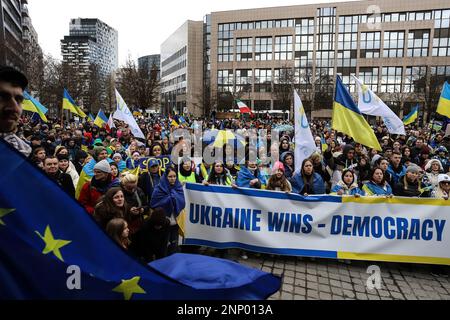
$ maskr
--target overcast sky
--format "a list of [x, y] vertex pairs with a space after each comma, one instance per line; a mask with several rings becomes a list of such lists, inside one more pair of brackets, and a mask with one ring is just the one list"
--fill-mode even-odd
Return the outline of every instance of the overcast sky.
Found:
[[160, 53], [160, 44], [187, 20], [202, 20], [205, 14], [216, 11], [306, 4], [332, 2], [338, 2], [334, 0], [197, 0], [159, 0], [153, 1], [145, 0], [29, 0], [29, 12], [34, 26], [38, 34], [40, 44], [44, 51], [61, 60], [60, 49], [60, 41], [64, 36], [69, 34], [69, 22], [71, 18], [98, 18], [118, 31], [119, 37], [119, 64], [123, 64], [129, 54], [134, 59], [144, 55]]

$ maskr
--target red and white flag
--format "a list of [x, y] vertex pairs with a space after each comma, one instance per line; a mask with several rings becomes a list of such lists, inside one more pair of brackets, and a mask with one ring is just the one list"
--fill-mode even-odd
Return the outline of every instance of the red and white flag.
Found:
[[237, 106], [239, 107], [240, 113], [248, 113], [252, 114], [252, 111], [251, 110], [246, 104], [239, 100], [236, 100]]
[[114, 128], [115, 128], [115, 124], [114, 123], [112, 114], [111, 113], [108, 121], [106, 125], [106, 129], [109, 133], [113, 127]]

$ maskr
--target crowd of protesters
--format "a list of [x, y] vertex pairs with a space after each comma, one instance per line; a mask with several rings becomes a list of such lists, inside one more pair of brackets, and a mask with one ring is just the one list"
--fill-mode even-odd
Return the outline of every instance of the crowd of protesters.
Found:
[[[98, 224], [122, 247], [144, 261], [151, 261], [177, 252], [179, 227], [177, 220], [185, 205], [183, 183], [228, 186], [232, 188], [252, 188], [299, 194], [304, 196], [326, 194], [356, 196], [392, 196], [433, 198], [448, 200], [450, 192], [450, 161], [449, 154], [450, 140], [443, 131], [435, 131], [429, 128], [406, 127], [407, 135], [390, 135], [381, 121], [372, 126], [383, 150], [368, 149], [345, 135], [331, 129], [330, 121], [312, 121], [310, 126], [318, 149], [298, 167], [295, 167], [294, 131], [291, 122], [266, 116], [259, 118], [250, 117], [220, 120], [216, 119], [196, 119], [186, 116], [177, 118], [179, 125], [166, 117], [142, 117], [137, 121], [147, 139], [135, 139], [126, 123], [115, 121], [116, 128], [109, 130], [95, 126], [92, 121], [65, 121], [61, 126], [61, 119], [51, 119], [46, 123], [32, 120], [32, 116], [23, 114], [20, 106], [22, 93], [27, 80], [10, 69], [1, 69], [0, 74], [0, 136], [27, 157], [66, 192], [77, 199]], [[222, 145], [223, 156], [211, 163], [204, 160], [199, 163], [194, 160], [200, 156], [193, 151], [186, 153], [186, 140], [173, 133], [180, 126], [191, 133], [192, 142], [196, 139], [202, 144], [202, 151], [212, 147], [199, 132], [208, 129], [233, 130], [243, 137], [243, 142]], [[252, 129], [265, 129], [253, 150], [249, 147], [246, 132]], [[176, 147], [181, 156], [179, 161], [162, 164], [159, 158], [172, 155]], [[238, 147], [243, 147], [245, 157], [239, 160], [237, 153]], [[143, 169], [141, 165], [143, 158], [150, 158]]]

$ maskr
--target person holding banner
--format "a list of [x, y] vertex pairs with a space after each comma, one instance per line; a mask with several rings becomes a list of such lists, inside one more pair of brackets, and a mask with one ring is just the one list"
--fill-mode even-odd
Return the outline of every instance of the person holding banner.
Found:
[[394, 195], [398, 196], [409, 197], [429, 197], [429, 192], [425, 189], [423, 187], [420, 180], [418, 179], [421, 168], [416, 165], [412, 164], [406, 169], [406, 174], [400, 178], [400, 180], [394, 187]]
[[238, 174], [236, 184], [238, 187], [249, 188], [260, 189], [265, 182], [258, 168], [257, 161], [251, 160], [247, 160], [246, 165], [242, 167]]
[[322, 178], [318, 173], [314, 172], [313, 162], [309, 159], [304, 159], [302, 165], [301, 170], [296, 172], [292, 178], [291, 181], [293, 192], [304, 196], [320, 194], [326, 194], [325, 184]]
[[169, 255], [178, 252], [178, 243], [179, 227], [177, 222], [177, 218], [185, 207], [185, 200], [183, 187], [177, 177], [177, 173], [175, 169], [169, 166], [161, 179], [161, 183], [157, 185], [153, 192], [150, 204], [151, 209], [159, 208], [163, 208], [166, 216], [170, 219], [170, 223], [168, 241], [168, 249], [167, 254]]
[[292, 188], [291, 184], [288, 180], [285, 175], [285, 169], [283, 163], [278, 161], [274, 165], [272, 169], [272, 175], [269, 179], [267, 185], [266, 190], [269, 190], [285, 192], [289, 193], [292, 192]]
[[356, 180], [356, 176], [352, 170], [347, 169], [343, 171], [341, 180], [333, 187], [330, 194], [333, 195], [352, 195], [356, 197], [363, 196], [365, 195], [365, 192], [360, 189]]
[[367, 196], [382, 196], [391, 197], [393, 196], [392, 189], [388, 182], [386, 180], [383, 170], [380, 168], [373, 168], [370, 174], [370, 181], [364, 184], [362, 189]]
[[209, 184], [215, 185], [230, 186], [234, 186], [234, 181], [232, 177], [228, 171], [225, 167], [222, 161], [218, 160], [216, 160], [213, 166], [210, 174], [208, 178], [208, 180], [203, 182], [204, 185], [211, 185]]
[[184, 157], [178, 166], [178, 178], [179, 180], [183, 185], [188, 182], [191, 183], [199, 183], [201, 182], [199, 177], [195, 174], [195, 163], [188, 157]]

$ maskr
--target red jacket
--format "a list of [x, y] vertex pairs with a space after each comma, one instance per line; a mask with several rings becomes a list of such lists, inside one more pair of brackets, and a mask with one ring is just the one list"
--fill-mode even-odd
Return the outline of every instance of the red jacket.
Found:
[[83, 186], [80, 192], [80, 195], [78, 200], [85, 208], [90, 215], [93, 215], [95, 206], [96, 206], [97, 202], [99, 199], [103, 194], [99, 192], [96, 188], [92, 187], [91, 188], [91, 183], [92, 182], [88, 181]]

